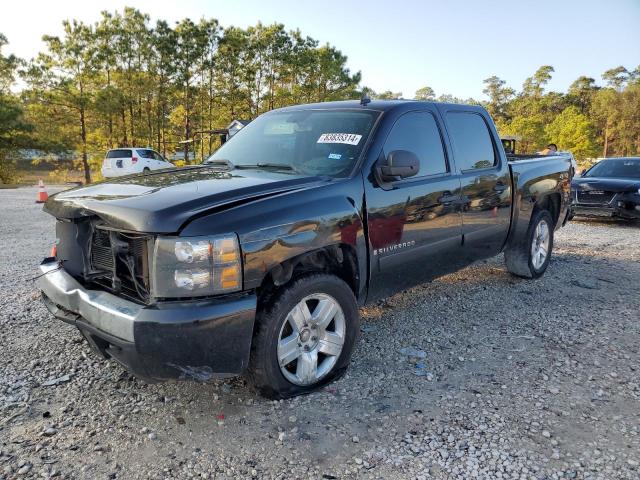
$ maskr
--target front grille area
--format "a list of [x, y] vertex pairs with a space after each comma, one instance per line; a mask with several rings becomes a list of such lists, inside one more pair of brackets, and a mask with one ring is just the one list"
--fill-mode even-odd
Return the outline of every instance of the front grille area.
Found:
[[578, 203], [597, 205], [605, 205], [611, 202], [615, 195], [615, 193], [613, 192], [604, 191], [595, 193], [590, 191], [577, 191], [577, 199]]
[[148, 303], [149, 297], [148, 245], [150, 237], [143, 235], [113, 231], [100, 226], [96, 226], [92, 235], [89, 254], [91, 268], [90, 281], [112, 292], [137, 302]]
[[112, 272], [114, 269], [114, 263], [110, 240], [108, 231], [99, 229], [94, 230], [91, 246], [91, 265], [94, 269]]

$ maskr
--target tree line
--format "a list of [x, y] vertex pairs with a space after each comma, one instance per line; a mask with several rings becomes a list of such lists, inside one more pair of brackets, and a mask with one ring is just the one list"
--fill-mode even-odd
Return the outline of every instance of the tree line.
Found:
[[[530, 77], [525, 80], [519, 92], [506, 85], [505, 81], [494, 75], [485, 79], [483, 92], [489, 99], [481, 101], [471, 98], [463, 99], [447, 94], [437, 95], [429, 85], [415, 91], [414, 98], [421, 100], [482, 105], [491, 113], [501, 136], [516, 136], [518, 153], [529, 153], [542, 149], [547, 143], [555, 143], [563, 150], [571, 151], [580, 163], [586, 166], [596, 157], [640, 155], [640, 65], [631, 71], [622, 66], [607, 70], [601, 75], [605, 86], [598, 86], [594, 78], [581, 76], [572, 83], [566, 93], [545, 91], [555, 69], [551, 66], [542, 66]], [[392, 99], [403, 97], [400, 92], [386, 91], [378, 94], [371, 92], [379, 98]]]
[[607, 70], [602, 75], [605, 87], [598, 86], [594, 78], [582, 76], [573, 81], [566, 94], [544, 90], [554, 71], [553, 66], [541, 66], [531, 78], [525, 80], [521, 91], [517, 93], [496, 75], [484, 80], [484, 92], [489, 99], [485, 106], [493, 116], [502, 135], [521, 136], [520, 147], [524, 153], [541, 147], [548, 142], [556, 143], [561, 149], [571, 151], [579, 161], [597, 157], [638, 155], [640, 151], [640, 66], [631, 71], [622, 66]]
[[[81, 169], [87, 182], [98, 168], [106, 149], [127, 146], [151, 146], [167, 156], [180, 151], [184, 159], [207, 157], [217, 146], [217, 138], [205, 132], [225, 127], [233, 118], [249, 120], [268, 110], [292, 104], [359, 98], [364, 93], [380, 99], [402, 98], [402, 93], [390, 91], [377, 93], [361, 84], [361, 72], [352, 73], [346, 66], [347, 57], [331, 45], [318, 42], [297, 30], [288, 31], [280, 24], [251, 26], [247, 28], [223, 27], [214, 19], [182, 20], [172, 25], [162, 19], [152, 24], [150, 16], [130, 7], [120, 12], [103, 12], [97, 22], [89, 24], [73, 20], [64, 22], [62, 36], [44, 36], [45, 50], [29, 61], [1, 54], [7, 40], [0, 32], [0, 181], [6, 182], [13, 176], [11, 159], [19, 148], [35, 148], [49, 152], [77, 151], [76, 167]], [[604, 87], [598, 86], [594, 78], [579, 77], [565, 93], [545, 91], [554, 69], [544, 65], [526, 80], [518, 93], [496, 75], [484, 80], [486, 100], [459, 99], [447, 94], [437, 96], [429, 86], [415, 92], [415, 99], [482, 104], [492, 113], [501, 134], [520, 137], [519, 150], [530, 152], [552, 141], [582, 160], [597, 156], [638, 154], [640, 150], [640, 66], [631, 72], [620, 66], [603, 73]], [[19, 81], [19, 94], [10, 90]]]
[[45, 150], [76, 150], [87, 181], [91, 181], [91, 168], [101, 161], [105, 149], [126, 146], [151, 146], [166, 155], [181, 149], [186, 160], [194, 147], [199, 157], [208, 156], [215, 147], [216, 137], [203, 135], [203, 142], [191, 142], [198, 132], [224, 127], [234, 118], [251, 119], [267, 110], [291, 104], [357, 98], [360, 73], [352, 73], [345, 67], [347, 58], [336, 48], [295, 31], [286, 31], [281, 23], [267, 26], [260, 24], [244, 29], [233, 27], [222, 28], [216, 19], [193, 21], [187, 18], [172, 26], [162, 19], [151, 25], [150, 16], [132, 8], [125, 8], [122, 13], [103, 12], [99, 21], [91, 25], [73, 20], [64, 22], [64, 33], [61, 37], [43, 36], [47, 49], [29, 62], [21, 62], [13, 58], [8, 79], [18, 73], [25, 84], [18, 101], [24, 112], [22, 117], [31, 127], [31, 144]]

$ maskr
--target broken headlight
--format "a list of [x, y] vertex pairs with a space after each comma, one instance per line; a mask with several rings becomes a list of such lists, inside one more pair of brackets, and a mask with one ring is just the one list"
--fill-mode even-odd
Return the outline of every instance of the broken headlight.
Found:
[[241, 289], [242, 283], [241, 258], [238, 240], [236, 234], [207, 237], [157, 237], [154, 244], [151, 272], [152, 296], [158, 298], [169, 298], [207, 296], [237, 291]]

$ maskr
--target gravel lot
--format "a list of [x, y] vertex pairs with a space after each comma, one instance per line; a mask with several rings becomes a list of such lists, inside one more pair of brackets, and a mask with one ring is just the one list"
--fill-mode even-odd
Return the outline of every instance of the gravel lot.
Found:
[[559, 479], [640, 479], [640, 226], [608, 222], [574, 222], [557, 234], [555, 254], [546, 276], [529, 282], [508, 275], [499, 257], [390, 298], [377, 306], [363, 310], [362, 338], [348, 375], [322, 392], [278, 403], [258, 397], [241, 379], [204, 384], [176, 383], [148, 385], [133, 378], [116, 364], [96, 358], [74, 329], [52, 318], [43, 307], [31, 276], [54, 239], [53, 220], [34, 203], [37, 189], [0, 190], [0, 285], [4, 293], [0, 300], [0, 479], [19, 478], [283, 478], [343, 479], [358, 478], [466, 479], [470, 478]]

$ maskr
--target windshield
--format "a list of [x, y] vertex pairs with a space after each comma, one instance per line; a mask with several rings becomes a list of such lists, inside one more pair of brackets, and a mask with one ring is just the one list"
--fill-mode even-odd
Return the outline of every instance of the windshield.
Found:
[[205, 163], [227, 164], [231, 168], [271, 168], [303, 175], [325, 175], [333, 177], [344, 177], [349, 175], [362, 151], [363, 147], [379, 113], [371, 110], [302, 110], [271, 113], [260, 116], [234, 135], [232, 139], [217, 150]]
[[615, 159], [603, 160], [595, 165], [585, 173], [584, 177], [607, 177], [640, 179], [640, 158], [622, 158], [620, 159]]

